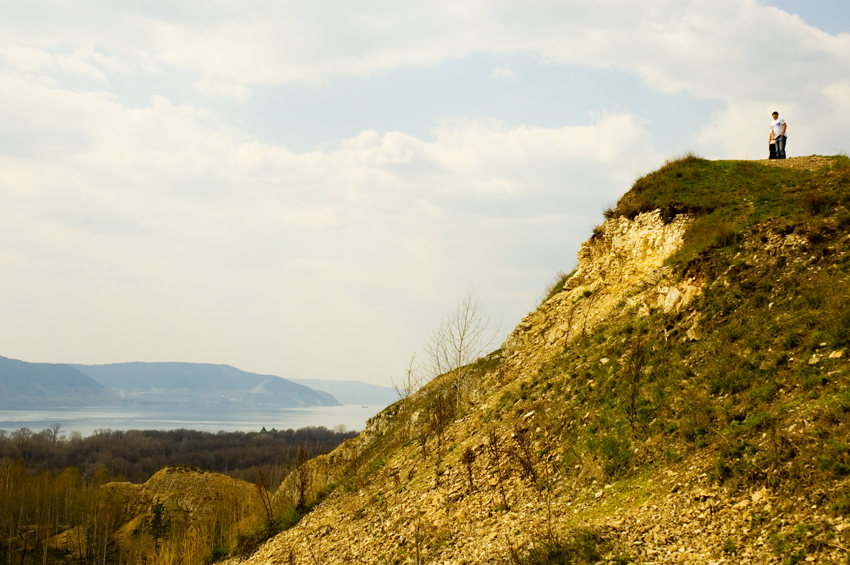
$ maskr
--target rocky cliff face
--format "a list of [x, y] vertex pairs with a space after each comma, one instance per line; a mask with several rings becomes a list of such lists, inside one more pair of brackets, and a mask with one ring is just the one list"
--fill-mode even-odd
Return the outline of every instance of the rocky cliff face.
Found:
[[[555, 508], [547, 508], [539, 490], [514, 472], [501, 479], [474, 467], [471, 483], [462, 463], [450, 453], [442, 456], [442, 464], [422, 460], [409, 445], [400, 447], [391, 459], [390, 468], [373, 474], [375, 462], [363, 462], [359, 480], [354, 468], [372, 446], [394, 432], [394, 422], [405, 415], [398, 404], [373, 418], [361, 436], [310, 462], [304, 471], [314, 492], [347, 482], [347, 493], [334, 493], [292, 530], [281, 535], [246, 562], [263, 563], [314, 556], [322, 563], [377, 563], [401, 552], [410, 562], [473, 563], [507, 559], [526, 545], [525, 535], [542, 527], [540, 517], [553, 510], [561, 514], [572, 504], [559, 499]], [[691, 217], [682, 214], [665, 223], [657, 210], [630, 219], [621, 217], [607, 220], [580, 249], [577, 269], [562, 290], [524, 318], [503, 344], [499, 369], [483, 378], [476, 411], [452, 426], [445, 441], [467, 444], [473, 428], [482, 425], [478, 414], [499, 408], [497, 397], [484, 398], [485, 389], [499, 387], [500, 382], [522, 382], [581, 336], [591, 334], [598, 325], [622, 312], [655, 308], [671, 311], [684, 306], [699, 293], [699, 284], [692, 279], [674, 282], [665, 261], [680, 248]], [[276, 494], [276, 503], [282, 507], [298, 500], [299, 480], [292, 474]], [[420, 410], [410, 415], [412, 427], [423, 417]], [[567, 492], [559, 486], [552, 498], [561, 499]], [[501, 494], [503, 489], [515, 503], [505, 504]], [[524, 414], [520, 422], [533, 422], [533, 414]], [[478, 445], [483, 467], [486, 449]], [[494, 511], [511, 505], [510, 511]], [[379, 458], [381, 468], [389, 463]]]
[[[496, 563], [595, 562], [718, 563], [845, 562], [850, 540], [850, 451], [846, 447], [846, 425], [850, 425], [849, 368], [843, 349], [850, 326], [849, 223], [844, 196], [835, 201], [835, 214], [805, 221], [785, 218], [742, 224], [740, 234], [707, 246], [685, 265], [674, 261], [697, 218], [688, 212], [665, 218], [657, 209], [608, 219], [581, 248], [578, 268], [560, 291], [523, 319], [497, 353], [479, 362], [468, 394], [444, 427], [434, 418], [440, 391], [449, 390], [451, 375], [442, 376], [373, 418], [364, 432], [328, 455], [317, 457], [284, 481], [274, 500], [280, 509], [303, 497], [318, 504], [294, 527], [269, 541], [252, 557], [232, 563]], [[850, 174], [823, 172], [840, 194], [850, 195]], [[832, 167], [832, 161], [789, 162], [782, 166]], [[792, 186], [779, 195], [797, 199], [800, 193]], [[847, 320], [836, 325], [824, 321], [825, 316]], [[687, 167], [676, 178], [693, 174]]]
[[578, 268], [567, 282], [563, 290], [524, 318], [503, 344], [502, 351], [515, 370], [539, 365], [560, 352], [578, 337], [592, 333], [599, 324], [621, 312], [634, 310], [636, 305], [643, 313], [657, 307], [668, 313], [686, 306], [700, 291], [700, 283], [692, 278], [677, 282], [673, 280], [672, 270], [664, 264], [682, 245], [685, 232], [692, 221], [690, 216], [682, 214], [665, 223], [658, 210], [640, 214], [633, 219], [622, 217], [609, 219], [596, 229], [593, 237], [582, 245], [578, 255]]

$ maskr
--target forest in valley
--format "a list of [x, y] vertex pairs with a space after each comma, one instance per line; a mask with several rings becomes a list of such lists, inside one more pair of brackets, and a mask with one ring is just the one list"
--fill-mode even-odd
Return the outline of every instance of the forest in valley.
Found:
[[207, 432], [183, 429], [163, 431], [151, 430], [131, 430], [127, 431], [99, 430], [86, 438], [75, 432], [67, 438], [57, 425], [36, 432], [23, 427], [10, 433], [0, 429], [0, 460], [20, 461], [33, 473], [48, 471], [56, 474], [69, 467], [77, 468], [84, 479], [90, 481], [97, 472], [106, 473], [111, 479], [141, 483], [167, 465], [187, 465], [253, 482], [259, 468], [275, 484], [279, 483], [295, 458], [298, 447], [304, 447], [310, 457], [329, 451], [346, 439], [356, 436], [357, 432], [347, 432], [320, 427], [252, 432]]
[[[121, 431], [99, 430], [87, 438], [75, 433], [66, 438], [58, 425], [36, 432], [24, 427], [10, 433], [0, 430], [0, 564], [57, 563], [109, 563], [126, 560], [117, 552], [113, 536], [126, 519], [126, 508], [105, 485], [118, 481], [143, 483], [159, 470], [171, 466], [189, 467], [222, 474], [253, 483], [263, 493], [274, 492], [284, 477], [300, 462], [331, 450], [344, 440], [355, 436], [356, 432], [333, 431], [322, 427], [310, 427], [297, 430], [210, 433], [183, 429], [166, 431], [140, 430]], [[196, 532], [204, 546], [213, 547], [232, 543], [234, 525], [245, 516], [222, 516], [208, 532]], [[153, 522], [144, 526], [155, 543], [173, 528], [168, 522], [168, 509], [159, 507], [150, 509]]]

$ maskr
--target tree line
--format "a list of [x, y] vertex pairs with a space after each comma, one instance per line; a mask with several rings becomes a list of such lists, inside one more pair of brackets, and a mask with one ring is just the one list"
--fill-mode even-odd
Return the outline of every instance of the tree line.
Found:
[[0, 429], [0, 460], [20, 461], [31, 473], [49, 472], [59, 473], [69, 467], [78, 468], [84, 480], [90, 481], [101, 467], [114, 479], [142, 483], [159, 470], [169, 465], [188, 465], [254, 482], [258, 470], [262, 470], [273, 485], [278, 484], [290, 469], [297, 456], [298, 447], [303, 448], [310, 457], [330, 451], [346, 439], [356, 436], [356, 432], [348, 432], [320, 427], [252, 432], [222, 432], [214, 433], [183, 429], [163, 431], [151, 430], [98, 430], [86, 438], [75, 432], [68, 437], [61, 433], [61, 426], [54, 425], [37, 433], [25, 427], [9, 433]]

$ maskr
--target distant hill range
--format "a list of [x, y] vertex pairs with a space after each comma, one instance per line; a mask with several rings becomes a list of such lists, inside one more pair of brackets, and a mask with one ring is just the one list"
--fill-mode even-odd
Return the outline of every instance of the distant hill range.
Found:
[[290, 408], [350, 404], [388, 404], [394, 400], [391, 388], [361, 383], [322, 380], [294, 382], [277, 376], [251, 373], [226, 365], [187, 363], [153, 363], [137, 362], [97, 365], [33, 363], [0, 357], [0, 409], [30, 409], [50, 407], [105, 406], [133, 404], [191, 407], [229, 406]]
[[0, 356], [0, 409], [20, 409], [65, 406], [118, 405], [122, 398], [105, 386], [73, 366], [66, 364], [29, 363]]
[[246, 372], [227, 365], [184, 363], [154, 363], [133, 362], [101, 365], [73, 365], [80, 371], [110, 389], [124, 399], [139, 402], [162, 404], [275, 406], [280, 407], [331, 406], [341, 404], [332, 394], [307, 387], [277, 376]]
[[339, 402], [345, 405], [376, 405], [387, 406], [400, 399], [394, 388], [371, 384], [360, 381], [351, 381], [316, 379], [290, 379], [294, 382], [321, 391], [327, 392], [334, 395]]

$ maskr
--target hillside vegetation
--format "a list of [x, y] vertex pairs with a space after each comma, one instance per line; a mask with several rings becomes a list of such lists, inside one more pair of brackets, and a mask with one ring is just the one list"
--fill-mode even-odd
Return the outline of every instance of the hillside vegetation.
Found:
[[[463, 367], [458, 364], [406, 396], [370, 420], [365, 431], [326, 454], [307, 460], [307, 450], [299, 449], [292, 470], [273, 494], [262, 472], [252, 484], [192, 468], [170, 466], [141, 485], [108, 481], [103, 470], [86, 483], [76, 469], [31, 476], [21, 461], [0, 464], [0, 494], [6, 492], [0, 560], [105, 562], [352, 563], [618, 563], [847, 563], [850, 545], [850, 254], [850, 158], [812, 156], [771, 162], [709, 161], [688, 155], [636, 181], [579, 251], [577, 270], [555, 282], [541, 305], [522, 320], [497, 350]], [[17, 512], [32, 501], [39, 502], [36, 513]]]
[[316, 504], [294, 527], [274, 537], [244, 562], [320, 563], [846, 563], [850, 541], [850, 399], [847, 348], [850, 341], [850, 161], [845, 157], [810, 157], [771, 162], [712, 161], [686, 156], [636, 181], [580, 250], [578, 269], [553, 286], [550, 297], [519, 324], [499, 349], [458, 374], [444, 374], [375, 417], [363, 433], [287, 478], [275, 496], [276, 509]]

